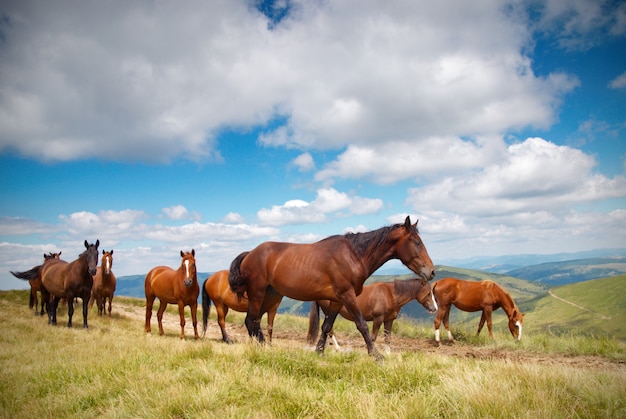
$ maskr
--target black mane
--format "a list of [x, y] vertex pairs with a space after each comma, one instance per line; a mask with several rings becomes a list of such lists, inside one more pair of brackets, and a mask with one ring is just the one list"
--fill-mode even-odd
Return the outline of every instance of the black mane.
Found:
[[394, 224], [394, 225], [363, 233], [348, 233], [344, 235], [346, 239], [351, 245], [355, 253], [358, 257], [362, 257], [370, 253], [378, 247], [384, 244], [388, 236], [392, 230], [403, 227], [403, 224]]

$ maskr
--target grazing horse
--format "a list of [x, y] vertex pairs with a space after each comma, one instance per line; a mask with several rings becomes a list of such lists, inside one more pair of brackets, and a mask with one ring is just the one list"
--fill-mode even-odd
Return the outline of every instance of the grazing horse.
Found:
[[[384, 324], [384, 342], [389, 345], [393, 322], [397, 318], [401, 308], [415, 298], [429, 313], [434, 314], [437, 310], [437, 305], [432, 293], [431, 284], [422, 278], [416, 278], [407, 280], [396, 280], [392, 282], [379, 282], [364, 286], [363, 291], [355, 300], [366, 321], [373, 321], [372, 332], [372, 341], [376, 341], [381, 324]], [[319, 311], [320, 307], [326, 314], [330, 304], [330, 300], [314, 301], [311, 306], [307, 339], [309, 344], [313, 344], [318, 335], [319, 325]], [[343, 306], [338, 314], [349, 320], [354, 320]]]
[[105, 312], [105, 307], [108, 298], [108, 313], [111, 317], [112, 302], [116, 286], [116, 277], [111, 269], [113, 261], [113, 249], [109, 252], [103, 250], [102, 255], [101, 264], [93, 278], [94, 281], [92, 291], [92, 296], [89, 305], [90, 310], [94, 302], [97, 304], [98, 310], [98, 315], [103, 315]]
[[42, 266], [31, 269], [31, 272], [35, 270], [29, 279], [33, 279], [40, 274], [43, 287], [43, 298], [47, 301], [53, 296], [51, 307], [48, 311], [48, 324], [57, 325], [57, 312], [58, 304], [61, 298], [67, 299], [68, 305], [68, 327], [72, 327], [72, 319], [74, 312], [74, 300], [77, 296], [83, 300], [83, 327], [88, 328], [87, 318], [88, 314], [88, 305], [91, 295], [91, 289], [93, 285], [93, 276], [96, 271], [98, 260], [98, 252], [99, 240], [94, 244], [90, 244], [85, 240], [84, 245], [86, 249], [77, 259], [69, 263], [59, 259], [48, 259]]
[[[221, 329], [223, 341], [227, 343], [232, 343], [225, 329], [225, 319], [230, 309], [240, 312], [247, 312], [248, 308], [248, 299], [245, 295], [240, 299], [230, 288], [228, 280], [228, 270], [223, 270], [215, 273], [206, 279], [202, 287], [203, 327], [203, 334], [206, 333], [211, 301], [212, 301], [216, 308], [219, 325]], [[268, 333], [270, 343], [272, 340], [273, 328], [273, 324], [276, 313], [281, 300], [267, 310]]]
[[[29, 308], [34, 308], [34, 312], [35, 316], [39, 315], [44, 316], [44, 310], [48, 312], [48, 305], [49, 301], [44, 300], [44, 292], [42, 287], [40, 271], [42, 264], [32, 269], [37, 268], [38, 274], [34, 279], [28, 279], [28, 280], [30, 287]], [[44, 263], [50, 259], [60, 259], [61, 252], [57, 253], [52, 253], [44, 254]], [[14, 276], [20, 279], [27, 279], [23, 276], [28, 274], [28, 272], [16, 272], [10, 271]], [[39, 313], [38, 308], [39, 302], [37, 292], [41, 293], [41, 308]]]
[[433, 283], [433, 292], [439, 308], [434, 321], [436, 345], [440, 345], [440, 334], [439, 329], [442, 319], [450, 341], [454, 341], [449, 326], [449, 317], [451, 304], [459, 309], [468, 312], [482, 311], [477, 333], [478, 336], [486, 321], [490, 338], [493, 338], [492, 329], [492, 311], [502, 308], [508, 317], [508, 326], [511, 333], [517, 341], [521, 340], [524, 315], [519, 309], [510, 295], [501, 287], [491, 280], [475, 281], [467, 281], [454, 278], [444, 278]]
[[180, 338], [185, 339], [184, 329], [185, 325], [184, 306], [190, 306], [195, 339], [199, 338], [197, 327], [197, 302], [200, 290], [197, 279], [195, 256], [195, 249], [190, 252], [180, 252], [182, 259], [180, 267], [176, 270], [166, 266], [158, 266], [149, 271], [145, 279], [146, 311], [145, 333], [151, 333], [151, 327], [150, 322], [152, 314], [152, 309], [155, 298], [159, 298], [160, 303], [157, 315], [160, 336], [164, 334], [162, 323], [163, 314], [168, 303], [177, 304], [179, 311], [181, 331]]
[[378, 358], [382, 357], [375, 348], [370, 336], [367, 324], [356, 302], [356, 298], [362, 291], [365, 280], [384, 263], [392, 259], [400, 259], [403, 264], [424, 279], [429, 280], [435, 276], [435, 268], [418, 233], [417, 222], [412, 225], [407, 215], [404, 223], [381, 228], [371, 232], [331, 236], [313, 244], [298, 244], [279, 242], [264, 242], [248, 253], [240, 255], [231, 262], [229, 281], [232, 290], [241, 298], [247, 291], [248, 309], [245, 322], [249, 335], [263, 342], [264, 338], [260, 326], [261, 314], [284, 296], [303, 301], [330, 300], [329, 310], [322, 326], [322, 334], [316, 346], [317, 353], [323, 353], [329, 333], [342, 306], [346, 308], [364, 339], [369, 354]]

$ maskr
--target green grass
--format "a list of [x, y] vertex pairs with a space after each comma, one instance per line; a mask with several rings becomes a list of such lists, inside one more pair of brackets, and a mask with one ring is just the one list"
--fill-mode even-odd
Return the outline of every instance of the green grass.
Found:
[[[322, 357], [304, 347], [307, 319], [284, 315], [277, 316], [275, 330], [291, 330], [303, 337], [299, 342], [276, 339], [273, 345], [262, 345], [246, 340], [229, 346], [212, 338], [180, 341], [178, 327], [167, 326], [165, 335], [143, 333], [143, 321], [129, 314], [143, 307], [141, 299], [115, 299], [112, 318], [94, 316], [95, 308], [90, 313], [89, 329], [48, 326], [45, 319], [33, 316], [27, 305], [27, 292], [0, 292], [0, 314], [3, 326], [0, 336], [0, 417], [74, 417], [78, 418], [165, 417], [179, 418], [212, 417], [310, 418], [431, 417], [555, 418], [566, 417], [626, 417], [626, 374], [622, 364], [613, 363], [610, 369], [574, 366], [556, 362], [565, 346], [570, 357], [599, 355], [599, 360], [626, 359], [625, 350], [616, 340], [536, 334], [518, 346], [501, 330], [492, 342], [483, 336], [476, 338], [471, 329], [459, 329], [460, 344], [471, 350], [505, 351], [520, 356], [542, 353], [541, 358], [555, 359], [554, 363], [521, 362], [510, 358], [492, 359], [452, 356], [435, 352], [413, 351], [393, 352], [382, 361], [375, 361], [361, 349], [343, 353], [329, 350]], [[393, 334], [420, 340], [432, 339], [432, 326], [403, 320], [398, 322]], [[233, 313], [227, 320], [240, 322], [243, 314]], [[353, 333], [354, 325], [345, 321], [345, 332]], [[169, 310], [165, 315], [177, 320], [176, 310]], [[210, 327], [217, 328], [213, 311]]]

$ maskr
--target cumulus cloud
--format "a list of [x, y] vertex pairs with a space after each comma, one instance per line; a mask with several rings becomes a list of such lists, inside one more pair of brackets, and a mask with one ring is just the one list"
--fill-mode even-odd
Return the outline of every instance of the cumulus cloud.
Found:
[[312, 171], [315, 167], [315, 163], [313, 158], [310, 153], [307, 152], [300, 155], [293, 160], [292, 165], [298, 168], [299, 171], [304, 172]]
[[616, 78], [610, 82], [609, 87], [615, 89], [622, 89], [626, 87], [626, 72], [624, 72]]
[[[450, 254], [463, 249], [453, 249], [457, 244], [448, 242], [448, 238], [453, 237], [455, 241], [473, 244], [500, 254], [504, 251], [504, 247], [498, 248], [498, 244], [507, 243], [514, 253], [532, 252], [532, 246], [541, 245], [544, 252], [550, 249], [549, 241], [558, 234], [561, 246], [565, 236], [575, 238], [587, 233], [591, 235], [586, 247], [601, 247], [620, 246], [614, 227], [620, 231], [625, 229], [617, 226], [623, 210], [614, 212], [600, 223], [592, 220], [599, 214], [584, 209], [585, 205], [626, 196], [626, 179], [623, 175], [610, 178], [594, 172], [595, 159], [581, 151], [565, 146], [559, 146], [540, 138], [530, 138], [525, 141], [508, 146], [505, 157], [501, 161], [459, 176], [449, 176], [437, 182], [418, 188], [410, 188], [406, 202], [418, 212], [428, 233], [447, 246]], [[584, 226], [580, 219], [588, 220], [592, 225]]]
[[[489, 135], [517, 127], [548, 127], [554, 120], [561, 97], [578, 84], [574, 76], [558, 73], [540, 77], [533, 74], [530, 60], [521, 52], [532, 38], [521, 13], [513, 8], [506, 12], [499, 1], [417, 4], [409, 0], [398, 3], [362, 2], [295, 2], [269, 18], [244, 1], [188, 2], [184, 8], [168, 3], [107, 4], [63, 2], [39, 2], [37, 8], [23, 2], [9, 2], [5, 8], [4, 42], [0, 54], [0, 150], [13, 148], [25, 155], [46, 160], [68, 160], [89, 157], [118, 160], [169, 161], [179, 157], [191, 159], [221, 159], [215, 138], [223, 127], [260, 127], [280, 116], [288, 122], [258, 139], [265, 145], [310, 148], [370, 147], [389, 141], [409, 142], [426, 141], [434, 137], [457, 137]], [[299, 161], [300, 168], [310, 168], [308, 161]]]
[[348, 214], [370, 214], [379, 210], [383, 205], [383, 201], [379, 199], [354, 196], [349, 195], [331, 188], [323, 188], [318, 189], [316, 198], [312, 202], [308, 202], [301, 200], [291, 200], [282, 205], [276, 205], [269, 209], [262, 209], [258, 211], [257, 215], [262, 224], [277, 226], [290, 224], [313, 223], [323, 223], [328, 221], [327, 215], [344, 211]]

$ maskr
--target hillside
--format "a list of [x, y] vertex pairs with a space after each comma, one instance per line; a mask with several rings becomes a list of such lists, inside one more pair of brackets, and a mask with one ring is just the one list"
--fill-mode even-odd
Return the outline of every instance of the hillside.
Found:
[[575, 283], [598, 278], [602, 278], [626, 274], [626, 257], [620, 256], [612, 257], [592, 258], [555, 262], [548, 262], [525, 267], [507, 272], [508, 275], [528, 280], [535, 281], [551, 286]]
[[604, 336], [614, 337], [626, 343], [626, 274], [613, 277], [593, 280], [552, 288], [549, 293], [537, 297], [520, 305], [521, 310], [526, 312], [525, 325], [530, 331], [548, 330], [552, 335], [577, 334], [585, 334], [591, 336]]

